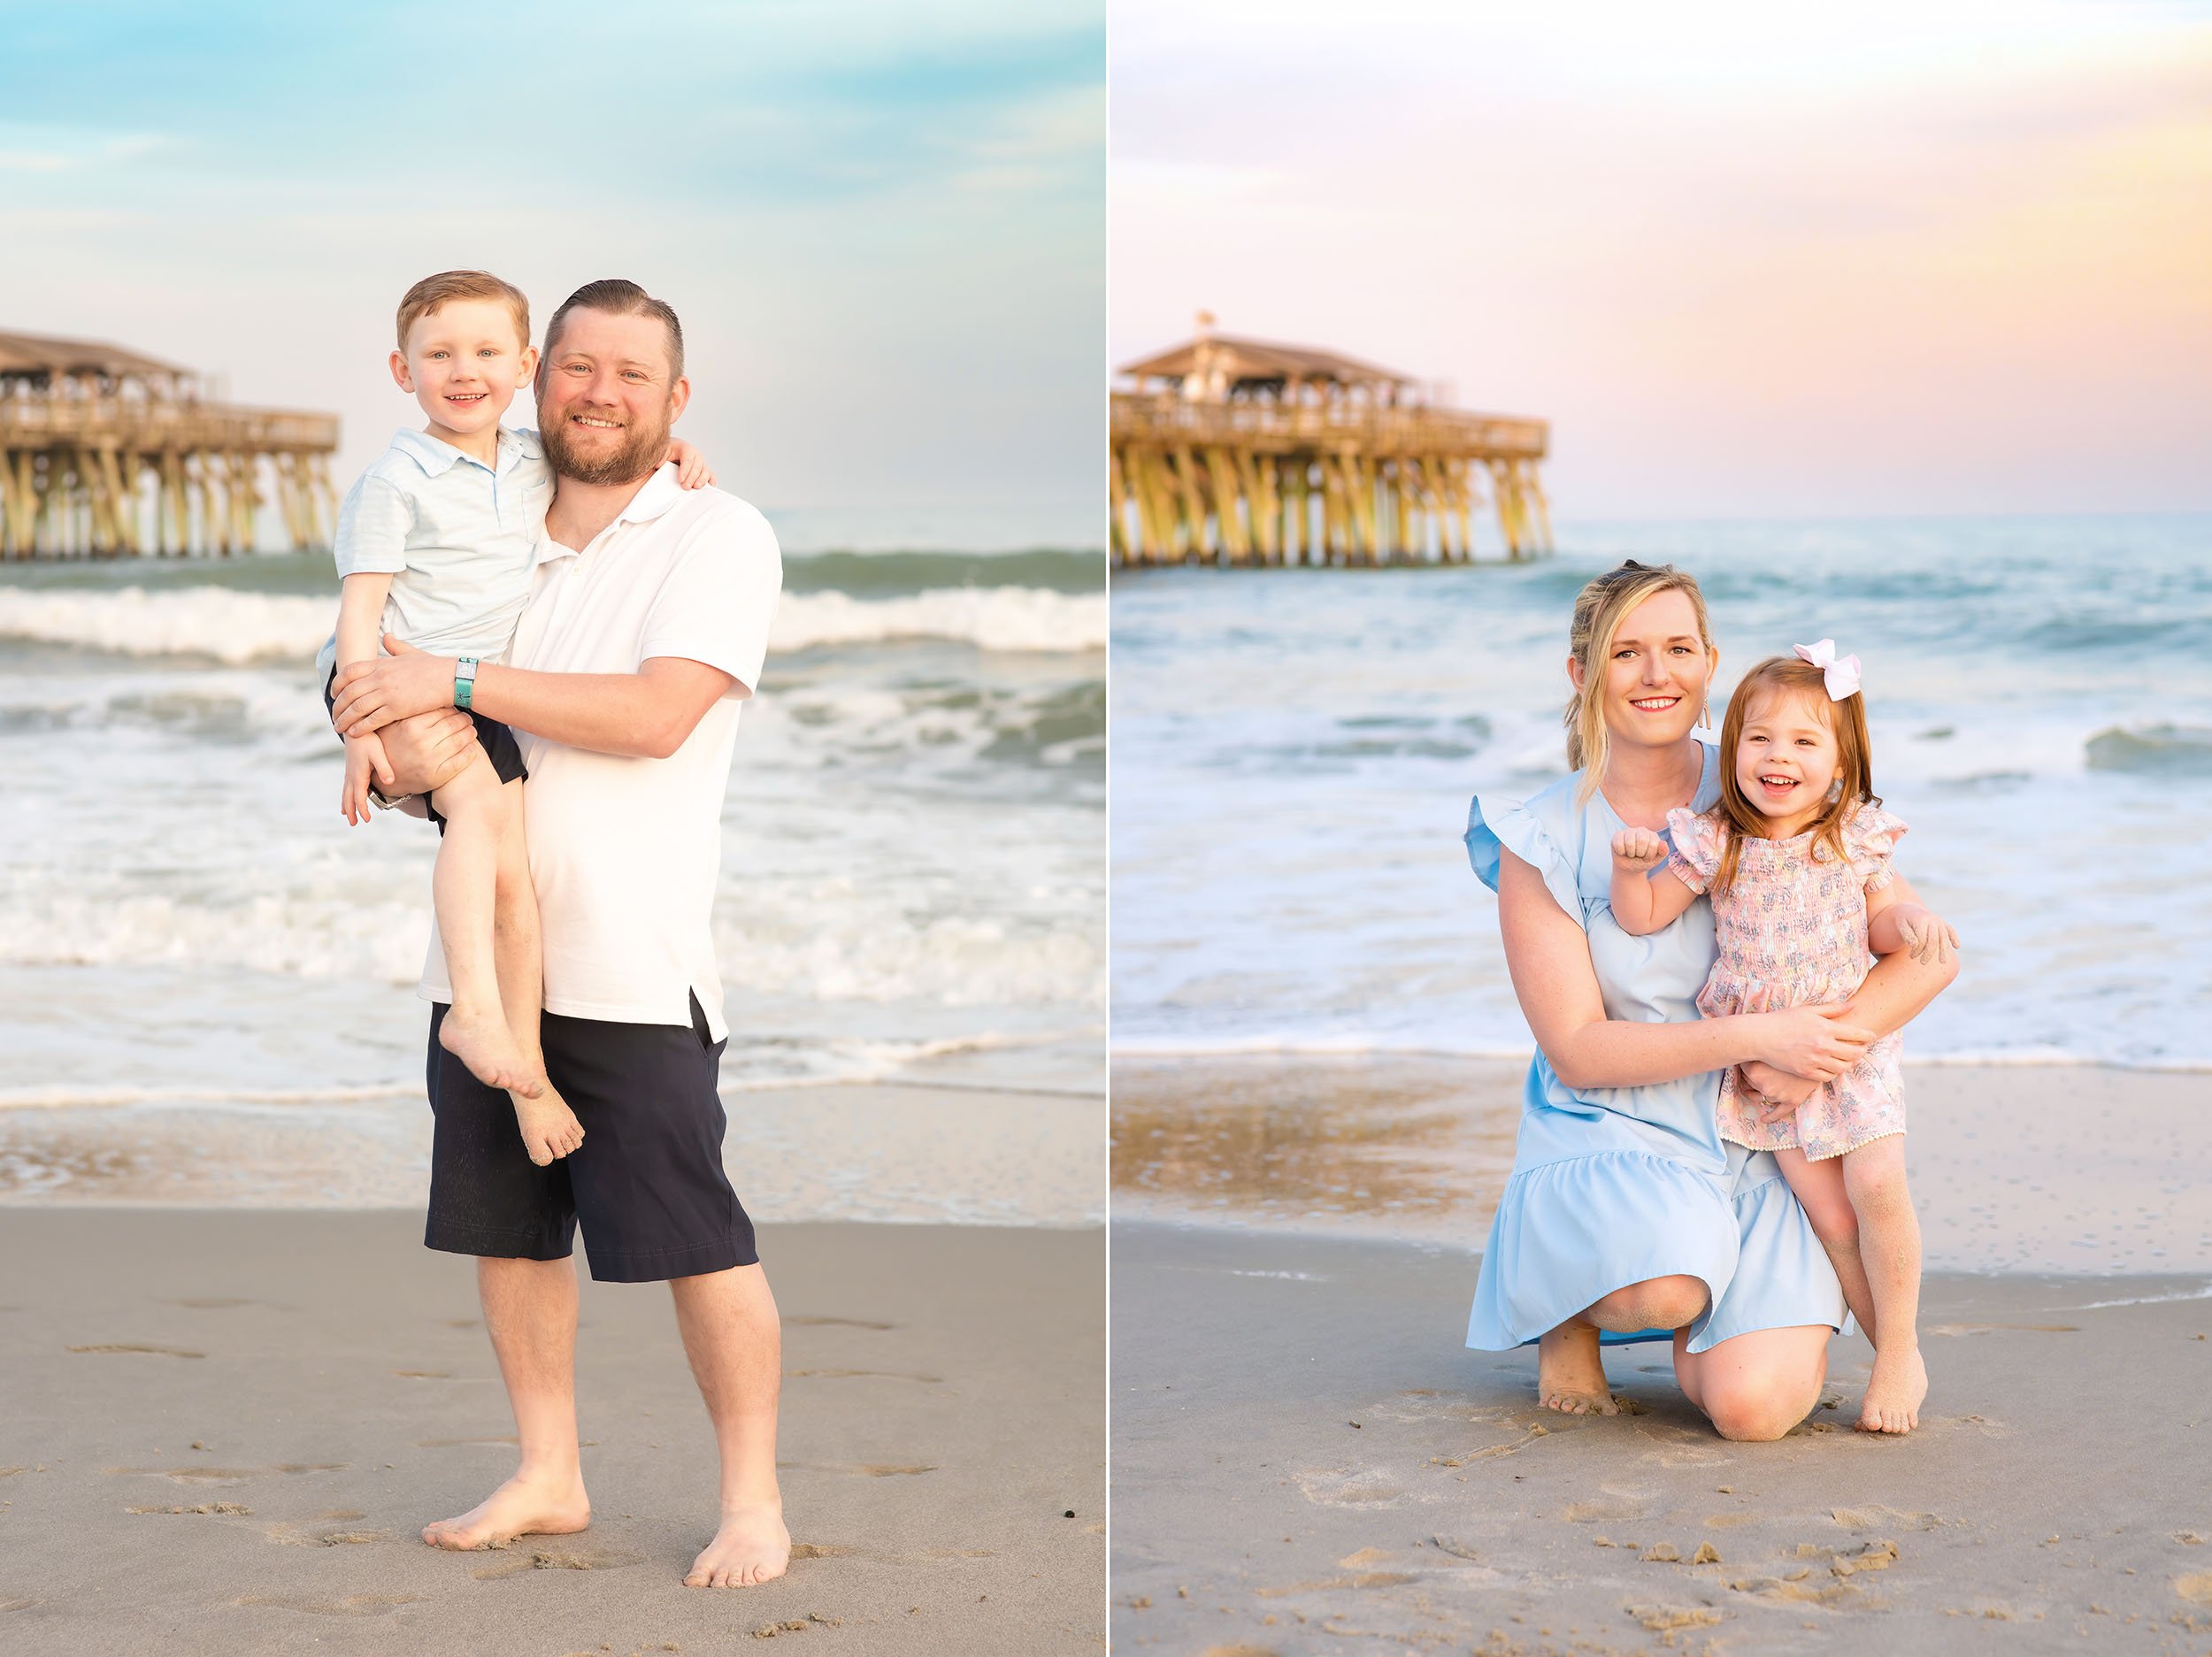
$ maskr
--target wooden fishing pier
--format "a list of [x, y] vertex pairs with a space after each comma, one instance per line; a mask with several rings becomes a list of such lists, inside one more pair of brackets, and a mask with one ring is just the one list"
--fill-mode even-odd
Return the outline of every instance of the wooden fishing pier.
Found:
[[328, 546], [337, 504], [329, 469], [340, 427], [334, 415], [248, 407], [210, 399], [194, 372], [111, 344], [0, 332], [0, 558], [242, 553], [255, 550], [258, 508], [273, 499], [292, 548]]
[[1517, 560], [1553, 549], [1548, 503], [1537, 471], [1549, 447], [1547, 421], [1465, 412], [1429, 397], [1418, 380], [1332, 351], [1221, 335], [1202, 311], [1195, 338], [1178, 348], [1124, 365], [1111, 397], [1110, 536], [1114, 562], [1136, 566], [1196, 562], [1233, 566], [1471, 563], [1474, 520], [1486, 482], [1506, 556]]

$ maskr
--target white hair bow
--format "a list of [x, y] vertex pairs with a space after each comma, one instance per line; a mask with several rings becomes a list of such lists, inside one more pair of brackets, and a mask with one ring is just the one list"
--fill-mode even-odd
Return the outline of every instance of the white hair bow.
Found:
[[1861, 662], [1855, 654], [1838, 659], [1833, 639], [1823, 639], [1809, 646], [1800, 644], [1793, 646], [1796, 656], [1823, 671], [1825, 688], [1832, 702], [1840, 702], [1861, 689]]

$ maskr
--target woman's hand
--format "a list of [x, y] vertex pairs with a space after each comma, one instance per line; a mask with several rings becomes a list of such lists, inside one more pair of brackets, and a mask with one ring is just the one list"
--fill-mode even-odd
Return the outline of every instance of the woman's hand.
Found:
[[1611, 842], [1611, 852], [1616, 867], [1637, 872], [1647, 872], [1667, 859], [1668, 845], [1658, 833], [1647, 828], [1628, 827], [1617, 833]]
[[1832, 1005], [1801, 1007], [1752, 1015], [1758, 1022], [1759, 1059], [1792, 1076], [1825, 1082], [1856, 1064], [1877, 1033], [1849, 1021], [1850, 1003]]
[[1757, 1103], [1757, 1118], [1763, 1125], [1773, 1125], [1791, 1119], [1800, 1107], [1817, 1092], [1823, 1084], [1784, 1072], [1755, 1059], [1739, 1067], [1740, 1080]]

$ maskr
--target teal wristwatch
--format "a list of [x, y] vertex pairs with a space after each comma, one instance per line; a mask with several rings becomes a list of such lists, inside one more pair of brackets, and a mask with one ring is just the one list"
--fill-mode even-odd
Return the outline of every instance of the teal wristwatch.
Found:
[[468, 710], [472, 708], [474, 679], [479, 666], [479, 658], [465, 656], [457, 658], [456, 669], [454, 704], [458, 710]]

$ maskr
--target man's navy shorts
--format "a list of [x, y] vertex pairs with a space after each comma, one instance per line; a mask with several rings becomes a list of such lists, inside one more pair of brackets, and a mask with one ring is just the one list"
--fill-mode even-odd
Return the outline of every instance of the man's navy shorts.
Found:
[[707, 1020], [695, 994], [690, 1027], [613, 1023], [544, 1014], [541, 1032], [549, 1076], [586, 1130], [580, 1149], [541, 1168], [529, 1161], [509, 1095], [482, 1085], [436, 1039], [447, 1006], [433, 1006], [426, 1080], [434, 1121], [431, 1189], [424, 1242], [432, 1249], [486, 1257], [553, 1260], [570, 1258], [580, 1218], [592, 1277], [599, 1281], [655, 1282], [757, 1263], [753, 1227], [723, 1171], [722, 1146], [726, 1123], [716, 1085], [724, 1043], [710, 1042]]

